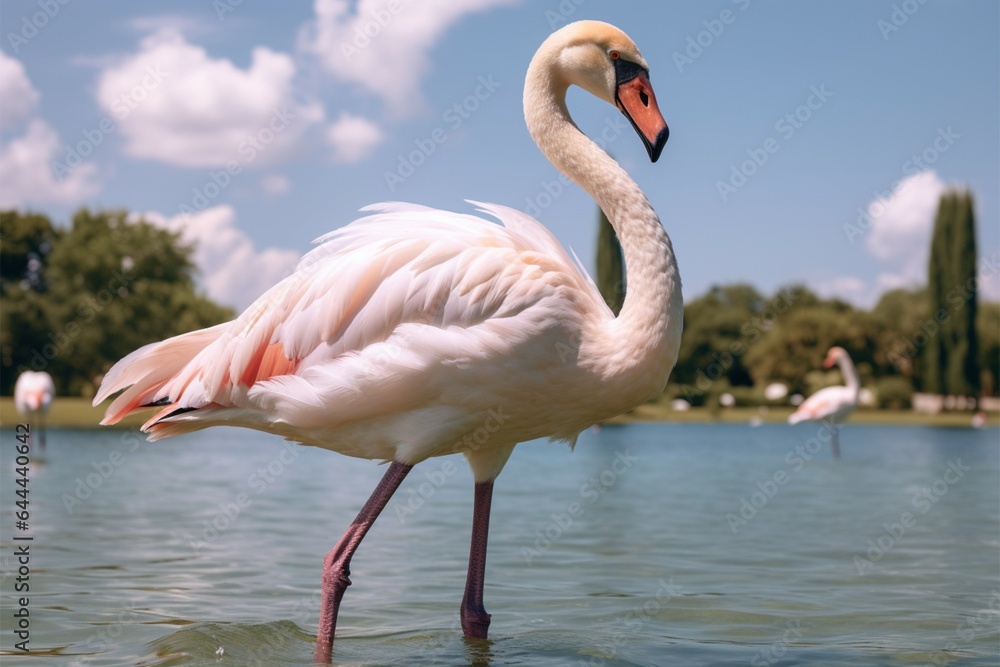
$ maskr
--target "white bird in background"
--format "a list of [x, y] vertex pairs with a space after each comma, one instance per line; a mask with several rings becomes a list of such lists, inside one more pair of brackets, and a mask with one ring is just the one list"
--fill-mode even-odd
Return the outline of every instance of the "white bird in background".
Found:
[[823, 365], [825, 369], [831, 368], [834, 364], [838, 365], [847, 386], [833, 386], [822, 389], [806, 399], [788, 419], [789, 424], [795, 424], [804, 421], [828, 421], [832, 428], [832, 445], [834, 457], [839, 459], [839, 431], [845, 419], [857, 406], [861, 387], [860, 380], [856, 369], [847, 351], [836, 345], [829, 350]]
[[47, 372], [24, 371], [16, 380], [14, 391], [15, 406], [18, 412], [25, 417], [31, 429], [29, 433], [31, 438], [37, 433], [40, 449], [44, 450], [46, 438], [46, 418], [55, 396], [55, 390], [53, 380]]
[[[372, 214], [321, 238], [323, 244], [305, 256], [294, 273], [267, 292], [234, 321], [146, 346], [117, 363], [105, 377], [94, 404], [126, 388], [109, 407], [103, 423], [109, 424], [142, 407], [163, 406], [143, 427], [153, 440], [217, 425], [245, 426], [356, 457], [391, 461], [388, 471], [356, 519], [326, 558], [316, 659], [330, 661], [337, 615], [355, 549], [412, 466], [428, 458], [460, 451], [468, 458], [475, 480], [472, 546], [461, 618], [465, 635], [485, 638], [490, 621], [482, 597], [492, 485], [517, 443], [543, 437], [573, 442], [585, 428], [631, 409], [662, 391], [678, 355], [683, 313], [680, 278], [670, 241], [644, 193], [620, 166], [577, 128], [564, 105], [568, 86], [577, 85], [617, 107], [629, 118], [655, 162], [669, 135], [648, 78], [648, 66], [631, 39], [611, 24], [583, 20], [553, 33], [535, 54], [525, 78], [524, 105], [527, 127], [545, 157], [590, 194], [609, 217], [622, 244], [630, 287], [620, 317], [614, 316], [589, 276], [541, 223], [516, 210], [493, 204], [472, 203], [501, 222], [408, 204], [386, 203], [366, 208]], [[470, 435], [485, 430], [489, 439], [470, 445]]]

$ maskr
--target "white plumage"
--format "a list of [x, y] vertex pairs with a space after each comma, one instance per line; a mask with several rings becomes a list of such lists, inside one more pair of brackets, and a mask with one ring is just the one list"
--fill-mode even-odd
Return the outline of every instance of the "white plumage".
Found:
[[839, 459], [839, 431], [848, 415], [857, 407], [861, 386], [857, 371], [847, 351], [840, 347], [834, 347], [829, 350], [823, 368], [831, 368], [834, 364], [838, 365], [845, 380], [845, 386], [834, 386], [821, 389], [806, 399], [788, 419], [790, 425], [805, 421], [828, 422], [832, 433], [832, 447], [834, 456]]
[[841, 423], [857, 406], [861, 387], [858, 373], [847, 351], [840, 347], [834, 347], [829, 350], [823, 368], [831, 368], [834, 364], [838, 365], [845, 380], [845, 386], [834, 386], [821, 389], [806, 399], [788, 419], [790, 425], [805, 421], [814, 421], [829, 420], [835, 423]]
[[663, 386], [622, 388], [613, 382], [620, 374], [591, 359], [599, 352], [577, 347], [590, 341], [581, 331], [610, 325], [615, 319], [593, 283], [544, 226], [520, 212], [499, 205], [476, 204], [502, 222], [396, 202], [367, 208], [372, 214], [318, 240], [324, 243], [304, 257], [294, 273], [263, 295], [235, 321], [141, 348], [114, 366], [107, 374], [94, 403], [131, 384], [109, 407], [106, 424], [147, 403], [170, 401], [144, 428], [156, 439], [220, 424], [254, 427], [353, 456], [416, 463], [430, 456], [453, 453], [462, 436], [479, 429], [490, 410], [502, 409], [509, 420], [484, 449], [505, 449], [521, 441], [545, 436], [570, 440], [595, 421], [611, 417]]
[[15, 406], [20, 415], [25, 417], [33, 428], [33, 433], [38, 433], [40, 446], [45, 447], [46, 431], [46, 419], [55, 397], [55, 388], [52, 378], [47, 372], [25, 371], [19, 375], [15, 383], [14, 394]]
[[804, 401], [793, 414], [789, 416], [789, 423], [794, 424], [804, 421], [820, 421], [827, 419], [835, 423], [842, 423], [849, 414], [857, 407], [857, 392], [852, 388], [845, 386], [833, 386], [821, 389]]
[[[462, 623], [467, 636], [485, 637], [489, 620], [481, 601], [491, 486], [517, 443], [543, 436], [572, 442], [584, 428], [630, 409], [662, 391], [678, 354], [683, 311], [680, 280], [670, 241], [646, 197], [626, 172], [573, 124], [564, 105], [567, 87], [577, 85], [618, 107], [630, 118], [655, 162], [669, 133], [655, 100], [644, 59], [627, 35], [607, 24], [585, 20], [554, 32], [536, 53], [527, 75], [523, 102], [528, 129], [545, 156], [592, 195], [607, 214], [622, 243], [630, 288], [620, 315], [616, 319], [585, 272], [539, 222], [516, 210], [492, 204], [474, 203], [501, 224], [473, 216], [394, 202], [367, 208], [369, 215], [321, 238], [322, 245], [305, 256], [294, 273], [267, 292], [234, 321], [146, 346], [118, 362], [105, 376], [94, 405], [124, 389], [108, 409], [103, 423], [114, 423], [132, 411], [154, 405], [163, 409], [143, 426], [153, 440], [220, 424], [250, 427], [353, 456], [393, 461], [382, 483], [326, 561], [317, 660], [329, 660], [340, 600], [347, 583], [347, 566], [359, 541], [410, 468], [426, 458], [463, 451], [477, 481], [473, 541]], [[486, 427], [490, 437], [470, 447], [466, 436]]]

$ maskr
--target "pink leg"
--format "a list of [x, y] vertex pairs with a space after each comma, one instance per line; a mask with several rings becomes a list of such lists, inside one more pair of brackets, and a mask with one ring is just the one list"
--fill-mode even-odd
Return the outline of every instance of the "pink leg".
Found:
[[467, 582], [461, 609], [461, 623], [465, 637], [486, 639], [491, 617], [484, 608], [483, 599], [484, 579], [493, 482], [476, 483], [472, 535]]
[[330, 663], [339, 607], [346, 588], [351, 584], [349, 577], [351, 559], [364, 537], [391, 497], [413, 466], [393, 461], [379, 484], [362, 509], [357, 517], [338, 542], [328, 553], [325, 559], [322, 580], [322, 600], [315, 657], [316, 663]]

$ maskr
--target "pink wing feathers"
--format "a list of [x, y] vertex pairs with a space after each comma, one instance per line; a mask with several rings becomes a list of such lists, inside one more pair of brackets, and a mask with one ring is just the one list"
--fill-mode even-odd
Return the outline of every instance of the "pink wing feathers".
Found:
[[506, 207], [478, 203], [479, 208], [502, 220], [504, 227], [477, 217], [392, 202], [366, 208], [375, 213], [322, 237], [322, 244], [303, 258], [294, 273], [267, 292], [232, 322], [149, 345], [124, 358], [109, 371], [94, 401], [95, 405], [117, 391], [127, 389], [109, 406], [103, 423], [112, 423], [151, 403], [164, 408], [143, 427], [157, 437], [199, 427], [170, 429], [171, 417], [182, 412], [227, 409], [268, 413], [280, 407], [281, 418], [303, 424], [369, 417], [379, 412], [404, 409], [417, 398], [407, 379], [423, 381], [417, 395], [432, 392], [421, 372], [443, 358], [467, 358], [502, 353], [562, 317], [571, 317], [573, 308], [608, 310], [586, 272], [579, 269], [548, 230], [532, 218]]

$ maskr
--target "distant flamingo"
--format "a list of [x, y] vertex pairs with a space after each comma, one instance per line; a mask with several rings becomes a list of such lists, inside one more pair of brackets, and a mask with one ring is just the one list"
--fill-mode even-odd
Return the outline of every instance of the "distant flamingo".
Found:
[[27, 419], [31, 428], [31, 437], [38, 433], [40, 449], [44, 451], [46, 439], [46, 419], [55, 396], [55, 390], [53, 380], [47, 372], [24, 371], [18, 378], [15, 384], [14, 395], [16, 410]]
[[839, 367], [847, 386], [835, 386], [822, 389], [806, 399], [788, 419], [790, 425], [805, 421], [828, 421], [832, 427], [832, 446], [834, 458], [840, 458], [839, 431], [845, 419], [857, 406], [861, 387], [858, 373], [847, 351], [840, 347], [835, 346], [830, 349], [824, 362], [824, 368], [829, 369], [836, 363]]
[[[222, 424], [258, 429], [355, 457], [392, 461], [384, 477], [346, 533], [325, 558], [316, 660], [330, 661], [337, 617], [354, 551], [413, 465], [431, 457], [462, 451], [473, 469], [475, 488], [471, 549], [461, 620], [465, 636], [485, 639], [490, 621], [482, 601], [492, 486], [517, 443], [546, 436], [572, 443], [584, 428], [627, 411], [662, 391], [678, 355], [683, 313], [680, 279], [670, 241], [645, 195], [625, 171], [574, 125], [564, 104], [567, 88], [575, 84], [619, 108], [633, 124], [654, 162], [667, 140], [668, 128], [658, 109], [645, 62], [634, 43], [619, 28], [585, 20], [554, 32], [537, 51], [526, 76], [524, 106], [528, 130], [545, 156], [592, 196], [608, 215], [620, 239], [628, 270], [629, 290], [620, 316], [615, 318], [588, 275], [539, 222], [515, 210], [492, 204], [475, 204], [504, 226], [477, 217], [395, 202], [367, 208], [372, 214], [321, 238], [325, 243], [305, 256], [295, 273], [270, 290], [234, 321], [143, 347], [119, 362], [107, 373], [94, 404], [126, 388], [108, 409], [103, 423], [113, 423], [141, 407], [163, 407], [144, 427], [152, 440]], [[490, 433], [483, 444], [463, 445], [463, 437], [481, 431]]]

